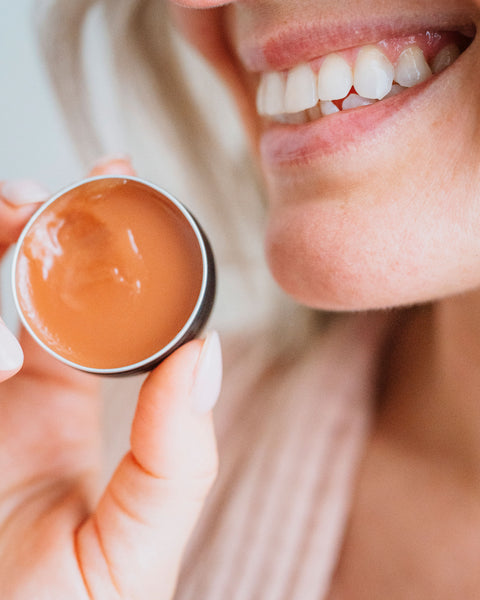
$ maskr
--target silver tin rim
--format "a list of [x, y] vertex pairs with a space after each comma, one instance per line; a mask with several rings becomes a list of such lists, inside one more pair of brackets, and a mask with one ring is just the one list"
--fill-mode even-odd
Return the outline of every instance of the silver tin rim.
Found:
[[[11, 284], [16, 310], [24, 327], [38, 344], [53, 357], [65, 364], [85, 372], [102, 375], [119, 375], [142, 372], [159, 363], [162, 359], [167, 357], [178, 345], [187, 340], [189, 331], [201, 312], [207, 295], [211, 267], [207, 249], [207, 243], [204, 235], [194, 217], [184, 205], [168, 192], [162, 188], [141, 178], [131, 176], [111, 175], [86, 178], [65, 188], [56, 193], [48, 200], [34, 213], [25, 226], [16, 244], [13, 259], [11, 273]], [[16, 268], [20, 249], [27, 234], [38, 217], [53, 203], [65, 194], [73, 190], [95, 181], [108, 179], [125, 180], [141, 184], [159, 193], [168, 199], [183, 215], [193, 230], [200, 248], [203, 268], [201, 289], [195, 306], [186, 323], [173, 339], [154, 354], [141, 361], [120, 367], [103, 369], [90, 367], [73, 362], [58, 354], [44, 343], [31, 328], [22, 311], [17, 294], [16, 277]]]

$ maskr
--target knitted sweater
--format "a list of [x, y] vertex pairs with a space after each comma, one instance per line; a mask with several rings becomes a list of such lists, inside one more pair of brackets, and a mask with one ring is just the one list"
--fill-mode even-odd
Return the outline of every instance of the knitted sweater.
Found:
[[261, 344], [248, 348], [229, 349], [226, 353], [225, 383], [216, 416], [220, 461], [220, 473], [186, 554], [175, 600], [321, 600], [326, 598], [340, 551], [358, 468], [371, 424], [378, 353], [386, 319], [377, 315], [358, 315], [340, 319], [315, 341], [294, 364], [280, 364], [265, 370]]

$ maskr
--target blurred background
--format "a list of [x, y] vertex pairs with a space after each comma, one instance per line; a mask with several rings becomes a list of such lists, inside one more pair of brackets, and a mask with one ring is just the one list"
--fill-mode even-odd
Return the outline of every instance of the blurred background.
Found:
[[0, 129], [1, 133], [0, 154], [0, 180], [13, 178], [17, 179], [30, 178], [36, 179], [54, 190], [68, 183], [80, 175], [80, 168], [73, 147], [68, 139], [62, 118], [48, 84], [47, 76], [37, 49], [33, 15], [35, 0], [0, 0]]

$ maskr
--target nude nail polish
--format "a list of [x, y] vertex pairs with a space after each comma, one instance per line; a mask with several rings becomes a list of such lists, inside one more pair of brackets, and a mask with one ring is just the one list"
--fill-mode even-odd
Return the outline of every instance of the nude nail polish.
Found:
[[23, 352], [18, 341], [12, 333], [8, 329], [4, 323], [0, 319], [0, 371], [6, 372], [19, 370], [23, 363]]
[[205, 414], [212, 410], [216, 403], [221, 389], [222, 371], [222, 357], [220, 340], [217, 331], [210, 331], [206, 337], [204, 343], [194, 375], [194, 379], [191, 391], [190, 400], [193, 411], [199, 414]]
[[41, 185], [34, 181], [26, 180], [13, 180], [9, 181], [5, 181], [0, 188], [0, 195], [10, 204], [17, 206], [45, 201], [49, 197], [49, 193]]

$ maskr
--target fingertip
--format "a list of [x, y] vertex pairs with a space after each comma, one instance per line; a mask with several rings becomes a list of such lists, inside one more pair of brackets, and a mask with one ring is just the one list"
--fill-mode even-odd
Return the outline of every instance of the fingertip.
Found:
[[193, 384], [190, 393], [190, 399], [192, 410], [200, 415], [210, 412], [214, 407], [220, 394], [223, 370], [221, 344], [218, 332], [213, 330], [208, 333], [203, 343], [201, 353], [197, 362], [195, 369]]
[[155, 369], [146, 380], [140, 393], [138, 405], [131, 432], [131, 445], [132, 451], [138, 462], [150, 472], [164, 476], [168, 474], [204, 472], [213, 468], [215, 452], [215, 444], [211, 421], [192, 407], [192, 391], [195, 387], [199, 367], [203, 362], [201, 358], [204, 344], [201, 340], [194, 340], [182, 346]]
[[209, 331], [204, 340], [196, 339], [184, 344], [151, 372], [144, 384], [144, 388], [150, 388], [151, 392], [167, 397], [189, 398], [190, 407], [194, 413], [201, 415], [210, 411], [216, 403], [220, 392], [223, 371], [222, 364], [222, 354], [220, 338], [216, 331]]
[[135, 176], [136, 172], [132, 164], [130, 157], [127, 155], [119, 154], [121, 155], [112, 155], [104, 157], [97, 161], [90, 172], [90, 176], [116, 175]]
[[15, 206], [20, 206], [36, 204], [43, 202], [49, 198], [49, 191], [36, 181], [28, 180], [8, 180], [0, 183], [0, 196], [9, 204]]
[[166, 399], [185, 397], [187, 396], [193, 383], [193, 379], [195, 368], [201, 354], [203, 344], [201, 340], [195, 339], [183, 345], [164, 360], [150, 372], [142, 387], [142, 394], [151, 397], [152, 394], [155, 397], [160, 396]]

